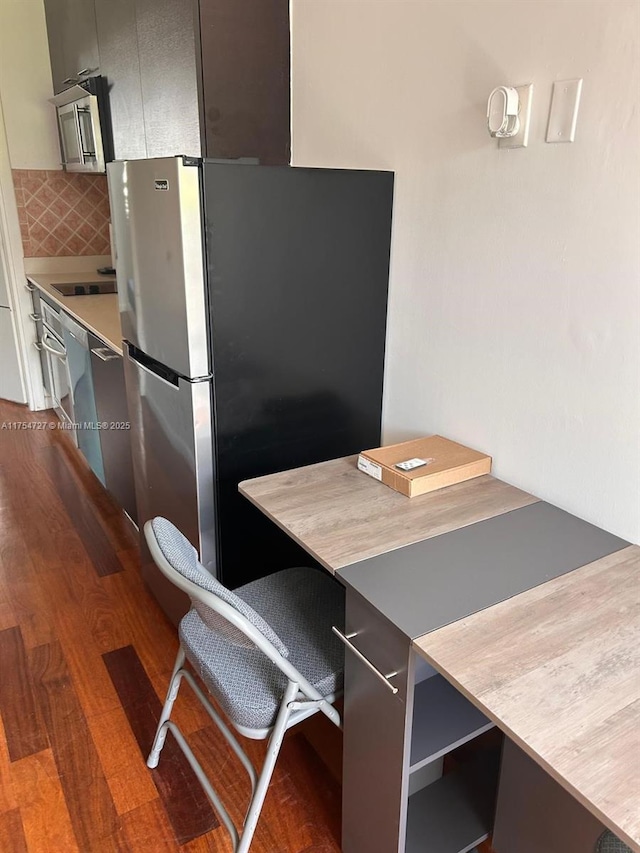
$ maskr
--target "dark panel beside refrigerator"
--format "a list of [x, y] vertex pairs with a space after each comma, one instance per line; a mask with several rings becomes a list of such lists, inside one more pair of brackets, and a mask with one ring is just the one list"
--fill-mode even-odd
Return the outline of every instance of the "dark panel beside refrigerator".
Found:
[[274, 570], [311, 559], [237, 493], [237, 483], [244, 479], [352, 453], [380, 444], [380, 435], [393, 185], [393, 173], [223, 164], [203, 162], [204, 212], [215, 414], [214, 441], [217, 476], [218, 571], [223, 582], [233, 587]]

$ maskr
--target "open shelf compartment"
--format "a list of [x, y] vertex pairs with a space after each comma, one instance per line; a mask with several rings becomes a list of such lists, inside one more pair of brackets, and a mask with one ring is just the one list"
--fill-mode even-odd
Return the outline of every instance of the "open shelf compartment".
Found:
[[484, 760], [467, 767], [463, 766], [418, 791], [409, 797], [408, 804], [405, 853], [464, 853], [470, 853], [483, 841], [487, 839], [492, 829], [498, 765], [496, 760]]
[[493, 727], [493, 723], [486, 717], [442, 676], [437, 674], [415, 685], [410, 761], [409, 773], [412, 773]]

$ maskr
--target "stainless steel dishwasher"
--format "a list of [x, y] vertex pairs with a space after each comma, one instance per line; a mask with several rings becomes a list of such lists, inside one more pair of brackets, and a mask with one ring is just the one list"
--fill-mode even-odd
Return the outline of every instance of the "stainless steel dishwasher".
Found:
[[100, 426], [97, 415], [92, 375], [88, 331], [61, 310], [60, 319], [63, 330], [75, 420], [75, 430], [78, 447], [96, 475], [104, 485], [105, 480], [100, 438]]

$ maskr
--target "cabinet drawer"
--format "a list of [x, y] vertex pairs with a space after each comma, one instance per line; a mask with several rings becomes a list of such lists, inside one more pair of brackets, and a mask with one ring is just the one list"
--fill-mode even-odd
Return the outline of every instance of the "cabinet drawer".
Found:
[[[410, 639], [389, 622], [380, 612], [367, 603], [360, 595], [350, 588], [347, 597], [346, 622], [345, 634], [356, 651], [361, 653], [380, 675], [386, 677], [388, 683], [397, 689], [396, 698], [404, 702], [407, 696], [408, 669], [410, 653]], [[346, 655], [356, 654], [352, 649], [346, 648]]]

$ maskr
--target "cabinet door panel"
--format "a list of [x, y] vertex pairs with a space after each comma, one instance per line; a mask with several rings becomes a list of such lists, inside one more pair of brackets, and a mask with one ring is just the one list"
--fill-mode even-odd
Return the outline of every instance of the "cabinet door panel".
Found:
[[290, 81], [289, 0], [215, 0], [200, 4], [200, 31], [202, 46], [203, 105], [206, 140], [206, 156], [219, 158], [257, 157], [262, 164], [285, 165], [290, 162]]
[[492, 845], [498, 853], [583, 853], [595, 850], [596, 841], [604, 829], [603, 825], [528, 756], [509, 739], [505, 739], [503, 751], [495, 824]]
[[399, 675], [391, 679], [400, 692], [393, 694], [348, 648], [345, 652], [344, 755], [343, 768], [343, 853], [397, 853], [404, 850], [404, 829], [406, 816], [407, 780], [405, 771], [408, 745], [407, 731], [409, 723], [407, 710], [412, 698], [412, 690], [408, 690], [408, 665], [411, 642], [381, 616], [368, 608], [358, 594], [347, 589], [346, 634], [357, 631], [376, 638], [377, 646], [394, 660], [405, 659]]
[[45, 10], [54, 92], [58, 93], [70, 85], [65, 80], [74, 76], [82, 69], [99, 69], [99, 58], [94, 4], [92, 0], [45, 0]]
[[108, 427], [99, 431], [105, 478], [105, 486], [119, 504], [135, 522], [137, 518], [137, 513], [131, 449], [131, 438], [126, 393], [123, 358], [115, 353], [108, 351], [103, 342], [91, 334], [89, 340], [91, 351], [91, 364], [96, 406], [97, 420]]
[[64, 10], [66, 0], [45, 0], [44, 6], [45, 12], [53, 87], [54, 93], [60, 92], [64, 87], [62, 82], [70, 73], [67, 69], [68, 62], [64, 55], [63, 40], [64, 36], [63, 31], [64, 21], [66, 17]]
[[147, 147], [147, 156], [151, 158], [178, 155], [201, 156], [196, 60], [196, 46], [194, 30], [194, 12], [191, 0], [135, 0], [137, 34]]
[[95, 0], [96, 17], [101, 73], [107, 80], [109, 88], [109, 98], [115, 159], [137, 159], [147, 157], [137, 36], [135, 7], [131, 0]]

